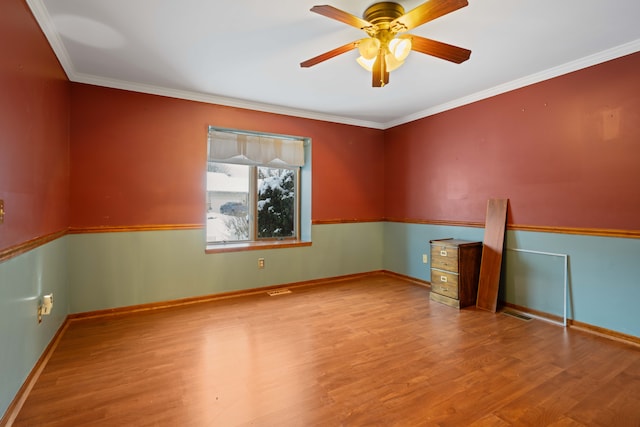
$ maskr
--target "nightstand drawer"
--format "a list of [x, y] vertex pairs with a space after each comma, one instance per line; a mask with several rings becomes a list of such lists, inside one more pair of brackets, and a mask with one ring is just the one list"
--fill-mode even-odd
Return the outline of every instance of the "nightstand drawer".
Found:
[[431, 288], [431, 292], [446, 296], [451, 298], [458, 299], [458, 285], [438, 284], [434, 284], [432, 281]]
[[435, 284], [444, 285], [455, 286], [457, 289], [458, 283], [458, 275], [450, 272], [435, 269], [431, 269], [431, 285]]
[[432, 245], [431, 250], [431, 267], [434, 268], [457, 272], [458, 270], [458, 249], [454, 247], [443, 246], [437, 245]]

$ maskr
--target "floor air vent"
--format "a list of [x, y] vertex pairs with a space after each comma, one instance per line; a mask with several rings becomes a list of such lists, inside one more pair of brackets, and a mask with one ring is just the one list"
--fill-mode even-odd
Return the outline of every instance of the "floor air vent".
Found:
[[520, 313], [507, 310], [503, 311], [503, 314], [513, 317], [517, 318], [524, 321], [530, 321], [533, 319], [532, 318], [521, 313]]
[[290, 294], [291, 292], [290, 290], [285, 288], [280, 288], [282, 289], [276, 289], [268, 291], [267, 292], [268, 295], [271, 296], [276, 296], [286, 294]]

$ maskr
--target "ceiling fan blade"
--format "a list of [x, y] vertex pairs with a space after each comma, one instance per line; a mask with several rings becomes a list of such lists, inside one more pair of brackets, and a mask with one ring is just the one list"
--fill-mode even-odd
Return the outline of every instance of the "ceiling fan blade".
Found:
[[403, 38], [411, 38], [412, 50], [436, 57], [459, 64], [469, 59], [471, 52], [470, 50], [455, 46], [445, 43], [410, 34], [402, 37]]
[[360, 18], [347, 12], [341, 10], [329, 5], [318, 5], [313, 7], [309, 10], [329, 18], [334, 19], [357, 28], [360, 29], [364, 29], [372, 26], [372, 24], [367, 21]]
[[394, 30], [396, 33], [410, 30], [425, 23], [452, 12], [468, 5], [468, 0], [429, 0], [405, 14], [397, 18], [390, 23], [390, 28]]
[[389, 83], [389, 73], [386, 68], [386, 62], [383, 54], [381, 52], [377, 57], [374, 63], [372, 70], [372, 87], [382, 87]]
[[310, 67], [327, 60], [339, 55], [347, 52], [354, 49], [358, 46], [358, 42], [354, 41], [317, 56], [300, 63], [300, 66], [304, 68]]

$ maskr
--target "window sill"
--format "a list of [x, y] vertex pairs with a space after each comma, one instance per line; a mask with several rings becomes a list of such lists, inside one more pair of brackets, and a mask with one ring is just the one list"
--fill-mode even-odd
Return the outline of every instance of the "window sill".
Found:
[[294, 240], [279, 240], [277, 241], [253, 242], [231, 243], [211, 245], [206, 245], [205, 253], [209, 254], [214, 253], [236, 252], [268, 249], [275, 249], [299, 247], [311, 246], [312, 242], [308, 241]]

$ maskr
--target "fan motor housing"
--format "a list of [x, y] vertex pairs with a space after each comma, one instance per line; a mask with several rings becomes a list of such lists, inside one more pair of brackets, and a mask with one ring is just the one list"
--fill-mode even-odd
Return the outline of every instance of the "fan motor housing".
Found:
[[405, 14], [404, 9], [400, 4], [393, 2], [380, 2], [372, 5], [365, 10], [363, 17], [365, 20], [377, 26], [384, 23], [388, 23]]

